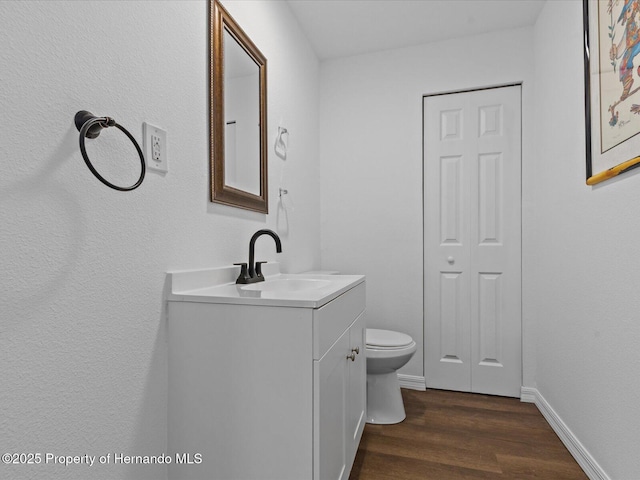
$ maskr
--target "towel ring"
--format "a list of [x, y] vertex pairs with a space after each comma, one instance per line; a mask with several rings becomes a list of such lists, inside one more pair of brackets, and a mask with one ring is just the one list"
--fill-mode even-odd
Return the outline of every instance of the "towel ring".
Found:
[[[80, 149], [84, 160], [90, 171], [104, 184], [113, 189], [120, 191], [130, 191], [140, 186], [143, 181], [146, 172], [144, 157], [143, 153], [139, 145], [131, 134], [123, 127], [117, 123], [113, 118], [107, 117], [97, 117], [87, 111], [83, 110], [77, 112], [74, 118], [75, 124], [80, 133], [79, 140]], [[98, 171], [94, 168], [88, 157], [85, 146], [85, 138], [97, 138], [102, 129], [114, 126], [123, 132], [131, 141], [135, 147], [140, 158], [141, 166], [141, 173], [139, 178], [136, 183], [129, 187], [122, 187], [113, 184], [101, 176]]]
[[[289, 133], [287, 129], [279, 126], [278, 129], [278, 133], [274, 147], [274, 150], [277, 156], [286, 161], [287, 156], [288, 141], [289, 137]], [[286, 135], [287, 142], [284, 142], [283, 135]]]

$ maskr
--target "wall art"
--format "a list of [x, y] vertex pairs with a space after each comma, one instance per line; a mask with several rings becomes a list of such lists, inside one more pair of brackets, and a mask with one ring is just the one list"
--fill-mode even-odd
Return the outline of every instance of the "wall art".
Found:
[[588, 185], [593, 185], [640, 166], [640, 79], [640, 0], [583, 0], [585, 84], [586, 138], [586, 176]]

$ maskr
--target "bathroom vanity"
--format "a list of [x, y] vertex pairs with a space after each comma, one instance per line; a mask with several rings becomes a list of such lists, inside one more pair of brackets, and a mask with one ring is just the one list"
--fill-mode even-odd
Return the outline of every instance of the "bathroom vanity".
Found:
[[262, 267], [267, 281], [250, 285], [235, 285], [238, 267], [170, 273], [168, 300], [169, 385], [168, 455], [188, 453], [200, 463], [175, 462], [169, 465], [169, 479], [348, 479], [365, 423], [366, 392], [365, 323], [365, 280], [363, 276], [337, 275], [278, 274], [277, 264], [267, 264]]

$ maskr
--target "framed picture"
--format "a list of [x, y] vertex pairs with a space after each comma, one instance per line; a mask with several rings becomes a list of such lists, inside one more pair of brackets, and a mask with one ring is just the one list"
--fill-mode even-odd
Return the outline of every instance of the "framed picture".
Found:
[[593, 185], [640, 166], [640, 0], [583, 0], [585, 85], [586, 137], [586, 180], [588, 185]]

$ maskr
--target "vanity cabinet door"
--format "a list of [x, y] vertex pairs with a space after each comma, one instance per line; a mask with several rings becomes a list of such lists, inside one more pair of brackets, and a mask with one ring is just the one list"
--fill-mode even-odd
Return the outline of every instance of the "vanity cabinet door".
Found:
[[365, 338], [366, 326], [364, 313], [362, 313], [352, 325], [349, 330], [350, 346], [350, 354], [355, 353], [354, 361], [347, 361], [348, 367], [347, 392], [346, 429], [347, 467], [351, 467], [356, 454], [365, 423], [366, 395], [366, 357]]
[[366, 388], [365, 318], [363, 312], [342, 335], [319, 361], [314, 361], [314, 387], [315, 391], [314, 422], [314, 479], [319, 480], [346, 480], [349, 476], [365, 424]]
[[350, 351], [349, 344], [350, 339], [348, 329], [326, 353], [320, 360], [314, 362], [314, 403], [314, 480], [339, 480], [346, 479], [349, 473], [346, 467], [345, 422], [348, 370], [347, 355]]

